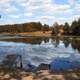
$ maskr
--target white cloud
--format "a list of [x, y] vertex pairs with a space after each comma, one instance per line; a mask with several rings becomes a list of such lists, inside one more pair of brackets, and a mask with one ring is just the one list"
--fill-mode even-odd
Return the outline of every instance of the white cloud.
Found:
[[10, 15], [7, 17], [12, 18], [16, 18], [16, 19], [21, 17], [21, 15]]
[[71, 5], [75, 5], [75, 4], [77, 0], [68, 0], [69, 4]]
[[40, 16], [33, 18], [28, 19], [27, 22], [41, 22], [43, 24], [48, 24], [49, 21], [52, 21], [56, 18], [53, 16], [49, 16], [45, 15], [47, 16]]
[[6, 6], [1, 6], [0, 8], [0, 12], [7, 13], [12, 13], [18, 10], [17, 9], [15, 6], [8, 5], [4, 5]]
[[15, 0], [16, 3], [23, 3], [28, 1], [30, 0]]
[[9, 3], [13, 0], [0, 0], [0, 4], [4, 4]]
[[75, 7], [76, 10], [79, 11], [80, 11], [80, 4], [76, 4]]
[[73, 18], [74, 20], [78, 20], [80, 17], [80, 15], [74, 15]]
[[53, 16], [46, 16], [48, 15], [39, 17], [40, 21], [44, 23], [49, 23], [47, 22], [52, 21], [56, 18]]
[[[30, 12], [30, 16], [32, 14], [37, 10], [41, 12], [42, 10], [42, 13], [47, 14], [48, 13], [49, 14], [53, 14], [67, 12], [69, 10], [70, 6], [71, 5], [64, 4], [66, 5], [60, 5], [53, 3], [52, 5], [52, 0], [14, 0], [16, 1], [13, 0], [16, 4], [17, 5], [19, 5], [23, 7], [23, 10], [22, 11], [27, 13], [25, 14], [29, 14]], [[7, 1], [10, 6], [6, 6], [4, 5], [1, 7], [0, 8], [1, 8], [0, 11], [6, 12], [10, 12], [17, 11], [17, 8], [14, 6], [12, 6], [10, 5], [12, 0], [5, 0], [1, 0], [0, 2], [6, 4]]]
[[41, 9], [44, 14], [50, 15], [63, 14], [72, 14], [74, 12], [72, 11], [74, 10], [70, 9], [70, 5], [65, 4], [65, 5], [52, 4], [46, 4], [42, 6], [41, 5]]
[[12, 13], [18, 10], [17, 7], [16, 7], [12, 5], [11, 6], [12, 0], [0, 0], [0, 12], [7, 13]]
[[[79, 5], [76, 1], [78, 0], [68, 0], [69, 4], [58, 4], [54, 3], [54, 0], [4, 0], [0, 0], [0, 12], [6, 13], [11, 15], [8, 17], [14, 18], [12, 19], [17, 19], [21, 17], [19, 16], [23, 16], [21, 18], [23, 17], [24, 18], [28, 21], [40, 21], [44, 23], [47, 23], [51, 21], [51, 22], [56, 21], [62, 22], [63, 20], [63, 22], [69, 20], [73, 19], [74, 12], [76, 12], [73, 10], [80, 11], [80, 3]], [[63, 15], [70, 17], [71, 18], [67, 18], [66, 16], [66, 19]], [[76, 5], [73, 7], [72, 9], [72, 5]], [[16, 14], [14, 16], [14, 13], [18, 13]], [[27, 20], [28, 18], [29, 16], [29, 20]], [[57, 17], [54, 16], [58, 15], [57, 16]], [[60, 16], [61, 18], [58, 17]], [[35, 17], [34, 19], [32, 18]], [[51, 2], [53, 1], [53, 3]], [[19, 14], [21, 15], [18, 15]]]
[[33, 14], [28, 12], [27, 14], [26, 12], [22, 14], [24, 15], [22, 16], [26, 16], [29, 17], [33, 15]]
[[31, 2], [29, 2], [28, 5], [26, 5], [24, 4], [27, 11], [33, 12], [37, 10], [40, 12], [44, 13], [45, 14], [54, 14], [59, 13], [68, 12], [70, 7], [71, 6], [66, 4], [64, 5], [60, 5], [53, 3], [52, 5], [51, 0], [39, 0], [39, 2], [37, 1], [33, 2], [35, 1]]

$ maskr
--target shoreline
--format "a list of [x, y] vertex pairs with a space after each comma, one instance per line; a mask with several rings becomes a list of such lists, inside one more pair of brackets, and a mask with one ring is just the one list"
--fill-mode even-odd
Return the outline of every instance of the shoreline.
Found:
[[74, 38], [79, 37], [80, 39], [80, 36], [68, 35], [60, 35], [62, 36], [51, 35], [51, 32], [53, 31], [38, 31], [34, 32], [29, 32], [17, 33], [0, 33], [0, 38], [3, 38], [4, 36], [4, 38], [8, 36], [9, 37], [16, 38], [14, 37], [18, 38], [17, 37], [19, 38], [20, 37], [24, 38], [22, 37], [54, 37], [58, 38], [63, 37], [70, 37]]
[[59, 72], [61, 73], [55, 72], [51, 72], [47, 69], [41, 70], [37, 70], [36, 72], [26, 71], [22, 69], [16, 68], [18, 69], [10, 70], [12, 71], [8, 70], [4, 70], [0, 69], [0, 80], [19, 80], [17, 79], [22, 80], [79, 80], [80, 78], [80, 70], [68, 72]]

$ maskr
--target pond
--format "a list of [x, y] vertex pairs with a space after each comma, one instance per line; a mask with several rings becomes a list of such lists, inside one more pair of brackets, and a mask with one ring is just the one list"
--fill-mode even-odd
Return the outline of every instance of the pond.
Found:
[[23, 37], [19, 38], [20, 37], [16, 38], [10, 38], [0, 39], [0, 63], [3, 60], [6, 55], [11, 54], [18, 54], [22, 55], [23, 66], [26, 67], [28, 62], [29, 62], [34, 65], [37, 66], [41, 64], [42, 63], [48, 64], [52, 62], [54, 59], [59, 58], [65, 58], [71, 61], [75, 60], [80, 61], [80, 38], [75, 37], [71, 38], [73, 37], [61, 37], [63, 38], [52, 37], [48, 38], [50, 37], [25, 37], [21, 38]]

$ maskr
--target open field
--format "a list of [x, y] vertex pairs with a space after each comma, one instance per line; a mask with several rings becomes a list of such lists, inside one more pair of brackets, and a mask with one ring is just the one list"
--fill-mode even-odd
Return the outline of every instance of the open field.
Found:
[[24, 36], [28, 35], [33, 36], [51, 36], [51, 31], [43, 31], [45, 32], [41, 31], [36, 31], [38, 32], [29, 32], [23, 33], [19, 33], [19, 35], [24, 35]]
[[9, 36], [7, 35], [13, 36], [17, 36], [15, 35], [20, 36], [51, 36], [51, 31], [43, 31], [45, 32], [41, 31], [36, 31], [38, 32], [30, 32], [18, 33], [1, 33], [0, 36]]

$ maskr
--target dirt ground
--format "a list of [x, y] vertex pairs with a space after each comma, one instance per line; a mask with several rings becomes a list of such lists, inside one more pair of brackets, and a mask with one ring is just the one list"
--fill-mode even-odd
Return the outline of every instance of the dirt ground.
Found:
[[53, 72], [53, 73], [48, 70], [38, 70], [35, 72], [31, 72], [19, 69], [15, 69], [17, 70], [7, 71], [9, 70], [5, 71], [7, 70], [3, 71], [5, 70], [0, 70], [0, 80], [80, 80], [80, 71], [79, 70], [77, 71], [65, 72], [59, 73]]

